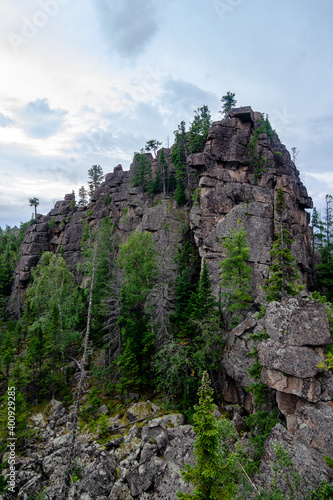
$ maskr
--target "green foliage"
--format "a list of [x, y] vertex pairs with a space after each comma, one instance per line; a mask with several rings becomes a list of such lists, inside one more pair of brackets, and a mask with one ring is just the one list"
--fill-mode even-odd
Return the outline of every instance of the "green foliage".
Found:
[[56, 224], [55, 220], [53, 217], [52, 219], [48, 221], [49, 228], [52, 230], [55, 228]]
[[104, 200], [104, 205], [107, 207], [110, 203], [111, 201], [111, 197], [110, 193], [106, 193]]
[[161, 146], [162, 143], [160, 142], [156, 139], [153, 140], [150, 140], [146, 142], [145, 148], [146, 149], [144, 150], [148, 152], [153, 151], [155, 156], [156, 156], [156, 152], [159, 146]]
[[230, 499], [234, 498], [250, 462], [243, 449], [231, 422], [222, 417], [218, 422], [214, 414], [213, 392], [210, 383], [208, 373], [204, 372], [198, 393], [199, 403], [195, 408], [195, 412], [193, 417], [196, 440], [194, 446], [194, 451], [197, 463], [193, 466], [186, 464], [182, 474], [186, 483], [192, 483], [194, 487], [193, 494], [183, 494], [178, 491], [177, 495], [180, 500], [200, 499], [204, 500], [211, 499]]
[[[261, 177], [262, 174], [266, 171], [265, 166], [266, 160], [259, 154], [258, 149], [258, 139], [261, 134], [267, 134], [271, 141], [273, 140], [276, 134], [273, 130], [270, 123], [267, 114], [265, 119], [263, 115], [261, 115], [261, 119], [256, 122], [256, 127], [248, 144], [247, 148], [249, 153], [250, 161], [251, 166], [254, 168], [254, 178], [257, 182]], [[278, 156], [283, 155], [277, 151], [275, 152]]]
[[303, 287], [298, 283], [299, 279], [299, 275], [296, 268], [296, 260], [292, 254], [291, 247], [293, 240], [287, 226], [287, 222], [284, 218], [284, 212], [286, 208], [284, 193], [281, 187], [277, 192], [275, 208], [277, 217], [279, 224], [277, 234], [270, 253], [272, 260], [269, 270], [270, 274], [269, 278], [265, 281], [266, 285], [262, 287], [266, 293], [266, 298], [267, 302], [276, 301], [280, 301], [288, 296], [293, 296], [299, 293]]
[[331, 500], [333, 497], [333, 486], [332, 484], [328, 484], [326, 481], [322, 481], [320, 485], [316, 488], [310, 492], [310, 494], [308, 498], [308, 500]]
[[90, 421], [91, 417], [96, 417], [96, 413], [98, 409], [101, 405], [101, 401], [100, 397], [101, 389], [95, 386], [93, 386], [90, 390], [87, 397], [87, 401], [85, 405], [81, 408], [81, 412], [80, 416], [84, 418], [86, 421]]
[[137, 232], [131, 234], [125, 243], [120, 245], [118, 262], [123, 273], [120, 304], [121, 308], [118, 323], [121, 329], [123, 350], [117, 362], [121, 375], [118, 387], [123, 390], [133, 384], [149, 384], [150, 378], [150, 362], [154, 340], [154, 334], [151, 329], [149, 316], [143, 307], [148, 295], [151, 291], [157, 275], [157, 258], [151, 233], [143, 233]]
[[235, 93], [231, 93], [229, 90], [226, 95], [222, 96], [221, 100], [222, 104], [222, 110], [218, 112], [224, 115], [225, 118], [228, 118], [229, 110], [230, 112], [231, 108], [235, 107], [237, 103], [237, 100], [235, 100]]
[[170, 318], [171, 333], [155, 357], [154, 364], [158, 389], [173, 401], [177, 401], [180, 408], [187, 416], [191, 416], [193, 403], [203, 371], [208, 369], [215, 370], [222, 355], [224, 340], [221, 334], [220, 319], [215, 299], [212, 293], [207, 266], [204, 258], [199, 282], [198, 277], [199, 269], [197, 252], [191, 240], [190, 232], [185, 231], [185, 241], [176, 259], [179, 273], [176, 283], [176, 312]]
[[29, 198], [29, 206], [34, 206], [35, 212], [35, 217], [36, 219], [37, 211], [37, 207], [39, 204], [39, 199], [35, 197], [31, 198]]
[[200, 108], [194, 111], [195, 115], [193, 121], [190, 125], [189, 134], [189, 150], [191, 154], [195, 153], [202, 152], [207, 139], [209, 129], [211, 122], [211, 116], [207, 105], [205, 105]]
[[78, 204], [81, 206], [86, 206], [88, 202], [88, 192], [85, 187], [85, 186], [82, 185], [79, 189], [78, 193], [79, 199]]
[[194, 204], [194, 206], [199, 206], [200, 194], [200, 189], [198, 186], [198, 189], [197, 187], [192, 195], [192, 200]]
[[182, 121], [175, 132], [175, 142], [172, 149], [171, 158], [173, 164], [175, 168], [176, 173], [175, 175], [177, 184], [174, 196], [177, 203], [180, 207], [186, 203], [185, 182], [186, 177], [188, 181], [187, 162], [187, 152], [186, 141], [187, 143], [185, 128], [185, 123], [186, 122]]
[[240, 321], [242, 316], [239, 313], [246, 311], [252, 302], [252, 298], [250, 294], [251, 290], [251, 284], [252, 268], [246, 263], [250, 258], [250, 252], [246, 240], [246, 233], [244, 228], [239, 227], [230, 231], [231, 237], [224, 240], [222, 245], [226, 251], [226, 256], [220, 265], [222, 269], [221, 281], [223, 304], [224, 308], [233, 313], [230, 325], [232, 327], [236, 326]]
[[93, 165], [88, 171], [88, 175], [89, 181], [88, 179], [89, 191], [89, 195], [92, 196], [94, 192], [100, 185], [104, 178], [103, 168], [99, 165]]
[[151, 163], [148, 159], [145, 153], [144, 153], [142, 149], [140, 153], [134, 153], [133, 168], [133, 176], [132, 181], [134, 186], [142, 187], [144, 191], [151, 194], [152, 190], [152, 170]]
[[324, 221], [322, 221], [319, 214], [314, 207], [312, 218], [313, 233], [312, 242], [313, 254], [315, 250], [319, 250], [321, 259], [321, 263], [315, 266], [315, 279], [320, 288], [325, 294], [330, 301], [333, 301], [333, 243], [333, 197], [330, 195], [326, 195], [325, 200], [325, 210]]
[[[254, 403], [257, 409], [246, 419], [246, 423], [249, 427], [251, 431], [250, 441], [255, 445], [253, 459], [258, 466], [264, 450], [264, 444], [272, 428], [277, 424], [280, 413], [277, 408], [270, 408], [269, 404], [268, 389], [261, 381], [261, 375], [262, 367], [258, 361], [258, 351], [255, 346], [252, 352], [247, 353], [247, 356], [254, 358], [256, 360], [248, 371], [249, 375], [255, 380], [252, 384], [245, 389], [248, 392], [252, 392]], [[255, 334], [253, 334], [249, 337], [254, 341], [260, 341], [267, 338], [266, 332]]]
[[271, 445], [273, 449], [276, 457], [276, 463], [272, 466], [273, 470], [273, 478], [269, 487], [269, 492], [263, 491], [255, 498], [258, 500], [262, 498], [266, 500], [286, 500], [297, 499], [301, 500], [300, 491], [301, 475], [295, 471], [289, 454], [282, 444], [276, 442]]
[[[65, 360], [67, 347], [78, 340], [84, 306], [81, 294], [76, 285], [74, 277], [63, 258], [50, 252], [44, 252], [38, 266], [31, 270], [32, 282], [27, 293], [27, 304], [25, 314], [25, 319], [28, 323], [27, 353], [24, 362], [26, 366], [32, 369], [35, 388], [30, 395], [35, 397], [44, 396], [61, 389], [65, 381]], [[59, 372], [61, 365], [63, 369], [63, 375]]]
[[4, 230], [0, 227], [0, 319], [6, 317], [6, 312], [4, 307], [11, 292], [14, 276], [14, 271], [17, 263], [19, 247], [23, 239], [26, 227], [29, 223], [21, 224], [20, 228], [7, 226]]

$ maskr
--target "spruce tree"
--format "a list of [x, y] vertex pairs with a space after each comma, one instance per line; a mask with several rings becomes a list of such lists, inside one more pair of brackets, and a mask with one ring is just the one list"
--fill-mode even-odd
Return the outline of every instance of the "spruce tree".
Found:
[[269, 268], [269, 278], [265, 281], [266, 285], [262, 287], [266, 293], [266, 298], [267, 302], [276, 301], [280, 301], [289, 296], [293, 296], [300, 292], [302, 288], [299, 283], [299, 275], [296, 266], [296, 260], [292, 254], [291, 247], [293, 240], [290, 232], [287, 227], [288, 221], [284, 218], [284, 214], [287, 207], [283, 190], [280, 187], [277, 191], [275, 209], [277, 222], [279, 223], [276, 238], [272, 246], [270, 254], [272, 258], [272, 262]]
[[[121, 288], [120, 309], [120, 317], [118, 321], [121, 331], [123, 350], [117, 362], [121, 377], [119, 387], [122, 390], [133, 383], [137, 385], [141, 382], [147, 385], [150, 381], [150, 361], [154, 339], [154, 335], [151, 328], [149, 316], [145, 310], [145, 302], [152, 289], [156, 277], [157, 269], [156, 254], [151, 234], [137, 232], [130, 235], [125, 243], [119, 246], [119, 256], [118, 261], [120, 268], [123, 272]], [[133, 374], [139, 374], [134, 381]]]
[[[250, 258], [250, 252], [246, 240], [246, 231], [242, 227], [238, 227], [230, 231], [231, 237], [226, 237], [222, 244], [226, 251], [226, 257], [220, 264], [222, 269], [221, 280], [222, 294], [224, 305], [233, 315], [230, 324], [231, 328], [235, 326], [240, 322], [242, 316], [238, 313], [245, 312], [249, 307], [253, 301], [250, 294], [251, 290], [251, 284], [252, 268], [246, 263]], [[242, 223], [239, 219], [238, 224]]]
[[[194, 490], [192, 494], [177, 493], [178, 499], [183, 500], [221, 500], [237, 498], [242, 498], [236, 495], [240, 485], [245, 480], [253, 485], [247, 471], [251, 461], [244, 451], [237, 434], [230, 421], [223, 417], [218, 421], [214, 415], [213, 391], [210, 384], [208, 373], [204, 371], [202, 378], [201, 385], [198, 392], [199, 403], [195, 408], [195, 412], [193, 416], [196, 439], [194, 446], [194, 452], [197, 463], [193, 466], [186, 464], [185, 469], [181, 471], [185, 482], [194, 484]], [[234, 444], [231, 449], [230, 445], [231, 440]]]

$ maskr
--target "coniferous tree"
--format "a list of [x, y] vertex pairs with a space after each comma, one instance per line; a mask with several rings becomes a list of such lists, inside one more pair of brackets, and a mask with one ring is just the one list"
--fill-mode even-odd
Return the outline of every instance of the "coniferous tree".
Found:
[[89, 181], [88, 179], [89, 191], [89, 195], [92, 196], [94, 192], [100, 185], [104, 178], [103, 168], [99, 165], [93, 165], [88, 171], [88, 175]]
[[[195, 412], [193, 416], [196, 439], [194, 445], [194, 452], [196, 459], [196, 463], [193, 467], [185, 463], [185, 469], [181, 471], [185, 482], [194, 484], [194, 490], [192, 494], [177, 493], [178, 499], [183, 500], [220, 500], [236, 498], [236, 494], [241, 483], [244, 483], [244, 479], [253, 485], [247, 471], [251, 462], [246, 454], [230, 421], [223, 417], [218, 421], [214, 414], [213, 392], [207, 370], [202, 375], [201, 385], [198, 392], [199, 404], [195, 406]], [[232, 440], [234, 444], [231, 449], [230, 444]]]
[[[221, 280], [222, 294], [224, 305], [233, 315], [230, 324], [231, 328], [235, 326], [240, 322], [242, 316], [240, 313], [245, 312], [249, 307], [253, 301], [250, 294], [251, 290], [251, 284], [252, 268], [246, 263], [250, 258], [250, 252], [246, 240], [246, 233], [244, 229], [240, 227], [230, 231], [231, 237], [226, 237], [222, 244], [226, 251], [226, 257], [220, 264], [222, 269]], [[242, 222], [239, 219], [238, 223]]]
[[[154, 340], [154, 334], [149, 323], [149, 317], [144, 308], [145, 302], [153, 286], [157, 271], [156, 255], [151, 233], [143, 233], [137, 232], [130, 235], [125, 243], [120, 245], [118, 262], [123, 274], [121, 289], [119, 325], [121, 329], [122, 343], [122, 352], [117, 361], [121, 376], [118, 389], [124, 390], [131, 385], [137, 385], [141, 382], [145, 384], [149, 384], [150, 362]], [[139, 375], [134, 378], [134, 373]]]
[[155, 158], [156, 156], [156, 152], [159, 146], [161, 146], [162, 143], [156, 139], [155, 140], [151, 140], [147, 141], [145, 147], [145, 151], [149, 152], [152, 150], [154, 153]]
[[81, 206], [86, 206], [88, 201], [88, 192], [84, 186], [81, 186], [78, 191], [79, 199], [78, 204]]
[[235, 93], [231, 93], [229, 90], [226, 95], [222, 96], [221, 100], [222, 104], [222, 111], [219, 112], [224, 115], [225, 118], [228, 118], [229, 110], [230, 112], [231, 108], [235, 107], [237, 103], [237, 100], [235, 100]]
[[211, 117], [207, 104], [196, 110], [195, 113], [194, 119], [190, 126], [189, 133], [189, 148], [191, 153], [197, 153], [203, 151], [204, 146], [206, 142], [211, 121]]
[[276, 238], [273, 244], [270, 254], [272, 258], [272, 262], [269, 269], [270, 275], [266, 281], [266, 285], [262, 287], [266, 293], [266, 300], [270, 302], [274, 300], [280, 301], [290, 295], [293, 296], [300, 292], [302, 288], [299, 284], [299, 275], [296, 266], [296, 260], [292, 254], [291, 250], [291, 246], [293, 239], [287, 227], [287, 222], [283, 216], [287, 207], [283, 190], [280, 187], [277, 192], [276, 199], [275, 209], [277, 221], [279, 223]]
[[151, 194], [153, 188], [152, 173], [152, 168], [150, 160], [148, 160], [143, 148], [140, 153], [134, 153], [133, 168], [133, 185], [138, 186], [143, 188], [144, 192]]
[[172, 147], [171, 159], [176, 171], [175, 175], [177, 184], [174, 196], [176, 201], [179, 206], [186, 204], [186, 194], [185, 190], [187, 186], [190, 191], [189, 168], [187, 162], [187, 149], [186, 140], [185, 123], [186, 122], [182, 121], [175, 132], [175, 142], [173, 148]]
[[167, 195], [168, 197], [170, 188], [169, 183], [169, 166], [167, 161], [166, 158], [164, 149], [163, 148], [159, 156], [158, 162], [161, 173], [162, 178], [163, 192], [166, 197]]

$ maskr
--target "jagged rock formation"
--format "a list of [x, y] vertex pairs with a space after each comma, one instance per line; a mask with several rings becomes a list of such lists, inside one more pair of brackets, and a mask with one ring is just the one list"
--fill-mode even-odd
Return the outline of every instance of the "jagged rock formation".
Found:
[[[228, 402], [243, 404], [251, 413], [252, 398], [243, 390], [253, 382], [247, 371], [255, 361], [246, 355], [255, 347], [258, 352], [258, 361], [263, 368], [261, 372], [261, 381], [271, 389], [271, 396], [286, 419], [286, 429], [279, 424], [273, 428], [265, 446], [265, 453], [262, 458], [258, 483], [263, 486], [270, 484], [273, 473], [270, 463], [276, 460], [272, 446], [274, 442], [282, 444], [292, 457], [296, 470], [303, 475], [302, 490], [305, 495], [309, 488], [309, 482], [316, 486], [322, 479], [329, 482], [333, 480], [333, 472], [325, 461], [324, 456], [333, 456], [333, 380], [332, 373], [319, 368], [318, 364], [324, 360], [324, 346], [332, 343], [326, 310], [323, 304], [301, 297], [287, 299], [281, 303], [273, 302], [268, 305], [265, 316], [260, 320], [251, 315], [230, 333], [227, 340], [227, 345], [222, 363], [228, 376], [224, 397]], [[266, 331], [268, 338], [257, 342], [249, 337], [251, 333], [257, 334]]]
[[[218, 296], [219, 290], [220, 263], [223, 257], [220, 239], [229, 236], [230, 229], [235, 227], [238, 219], [242, 219], [251, 253], [251, 264], [254, 270], [252, 282], [253, 292], [256, 300], [262, 302], [264, 298], [261, 286], [268, 273], [271, 246], [274, 232], [274, 207], [276, 191], [280, 186], [284, 191], [288, 209], [286, 216], [291, 222], [291, 232], [294, 238], [292, 250], [296, 258], [304, 281], [311, 285], [309, 248], [312, 239], [309, 225], [309, 214], [303, 209], [312, 207], [312, 202], [299, 178], [299, 174], [286, 149], [276, 135], [271, 142], [266, 134], [259, 134], [256, 155], [262, 159], [263, 169], [258, 173], [249, 155], [248, 144], [255, 130], [255, 120], [260, 118], [260, 113], [254, 113], [250, 107], [233, 109], [231, 119], [214, 122], [210, 129], [204, 152], [189, 156], [189, 164], [197, 171], [200, 191], [199, 205], [191, 208], [190, 221], [200, 255], [206, 257], [214, 291]], [[180, 230], [183, 223], [189, 220], [188, 208], [178, 209], [173, 199], [166, 199], [161, 195], [155, 198], [154, 203], [140, 188], [131, 186], [132, 171], [123, 171], [119, 164], [112, 173], [106, 175], [105, 181], [95, 192], [88, 207], [73, 209], [71, 205], [72, 195], [66, 195], [64, 201], [58, 201], [47, 216], [38, 215], [35, 223], [28, 228], [20, 250], [21, 257], [16, 273], [13, 296], [19, 290], [24, 291], [28, 285], [31, 267], [36, 266], [43, 251], [62, 252], [72, 271], [78, 276], [77, 265], [81, 258], [80, 245], [84, 221], [94, 225], [105, 217], [111, 217], [121, 241], [134, 229], [150, 231], [157, 245], [157, 249], [166, 261], [170, 284], [174, 281], [172, 260], [175, 254], [175, 249], [181, 240]], [[153, 172], [156, 167], [152, 154], [147, 155], [153, 164]]]
[[[17, 498], [23, 500], [39, 493], [42, 489], [49, 500], [79, 499], [84, 500], [131, 500], [135, 499], [146, 500], [166, 500], [176, 498], [177, 491], [190, 492], [191, 488], [183, 482], [180, 472], [185, 462], [193, 464], [193, 450], [194, 434], [191, 426], [184, 424], [184, 416], [177, 414], [160, 416], [160, 408], [148, 402], [137, 403], [109, 418], [109, 426], [115, 437], [102, 445], [98, 433], [81, 432], [77, 442], [76, 468], [72, 475], [76, 477], [70, 489], [68, 497], [64, 495], [64, 477], [69, 449], [74, 407], [70, 407], [68, 412], [61, 403], [55, 400], [41, 413], [36, 414], [30, 419], [29, 424], [34, 436], [29, 443], [26, 456], [20, 459], [20, 468], [16, 479], [19, 490]], [[135, 424], [138, 416], [142, 426]]]
[[279, 187], [283, 189], [288, 207], [287, 217], [291, 222], [291, 230], [294, 240], [292, 250], [297, 261], [305, 282], [309, 280], [309, 273], [311, 265], [308, 251], [311, 241], [311, 234], [309, 228], [309, 214], [303, 209], [312, 207], [312, 201], [299, 178], [299, 174], [286, 149], [277, 136], [271, 141], [265, 133], [259, 135], [256, 147], [256, 157], [261, 160], [261, 172], [254, 163], [249, 154], [248, 144], [254, 133], [255, 121], [261, 118], [259, 113], [254, 113], [250, 107], [234, 109], [231, 113], [231, 119], [215, 122], [211, 126], [204, 152], [190, 156], [190, 165], [197, 170], [199, 176], [200, 198], [199, 207], [193, 207], [191, 211], [191, 224], [201, 257], [205, 255], [216, 295], [218, 293], [220, 270], [219, 265], [223, 257], [220, 240], [230, 235], [230, 229], [236, 228], [237, 220], [241, 219], [246, 232], [251, 255], [250, 262], [253, 268], [252, 290], [259, 302], [263, 300], [262, 284], [264, 279], [268, 277], [268, 268], [270, 264], [270, 253], [274, 231], [274, 210], [276, 193]]
[[[215, 295], [219, 295], [220, 262], [224, 258], [221, 243], [240, 218], [246, 231], [253, 270], [252, 287], [256, 303], [264, 303], [264, 297], [261, 286], [268, 275], [271, 248], [275, 229], [275, 199], [278, 188], [283, 188], [287, 205], [286, 214], [294, 240], [292, 249], [304, 282], [311, 288], [311, 264], [308, 250], [311, 240], [309, 216], [305, 209], [313, 206], [287, 150], [275, 135], [271, 141], [265, 133], [258, 135], [255, 154], [260, 161], [260, 170], [251, 157], [248, 146], [255, 133], [255, 123], [261, 116], [248, 107], [233, 110], [230, 119], [212, 123], [204, 151], [189, 157], [189, 163], [198, 174], [199, 206], [178, 208], [174, 200], [159, 195], [152, 200], [141, 189], [131, 185], [132, 171], [124, 172], [119, 164], [95, 193], [88, 207], [73, 208], [71, 195], [66, 195], [65, 200], [58, 202], [47, 216], [38, 215], [34, 224], [28, 227], [20, 252], [21, 258], [17, 269], [12, 300], [14, 306], [29, 284], [30, 269], [38, 263], [41, 253], [48, 250], [62, 253], [80, 283], [81, 277], [76, 266], [81, 261], [80, 245], [84, 224], [96, 225], [105, 217], [111, 218], [120, 241], [124, 241], [131, 231], [137, 229], [151, 232], [164, 265], [167, 307], [171, 310], [175, 277], [174, 259], [177, 247], [182, 239], [181, 231], [184, 224], [190, 222], [200, 257], [205, 255]], [[262, 366], [261, 380], [269, 389], [272, 402], [278, 406], [286, 421], [287, 430], [279, 424], [275, 426], [267, 442], [257, 483], [269, 485], [273, 473], [270, 463], [274, 456], [272, 442], [282, 442], [291, 455], [298, 472], [304, 469], [314, 487], [323, 479], [333, 481], [333, 473], [324, 460], [325, 455], [333, 457], [333, 433], [332, 420], [333, 379], [331, 373], [320, 370], [317, 365], [324, 357], [323, 347], [331, 342], [329, 326], [324, 305], [308, 300], [306, 292], [301, 296], [280, 303], [270, 303], [262, 320], [250, 314], [242, 324], [227, 334], [224, 358], [221, 362], [224, 374], [222, 397], [225, 402], [242, 406], [244, 413], [250, 414], [255, 406], [251, 394], [244, 390], [253, 382], [248, 372], [254, 360], [246, 355], [256, 347], [259, 361]], [[186, 462], [192, 462], [193, 430], [178, 420], [173, 429], [160, 419], [154, 419], [140, 430], [133, 424], [127, 436], [118, 436], [102, 450], [91, 435], [79, 435], [79, 460], [84, 468], [84, 477], [73, 489], [72, 498], [93, 499], [171, 499], [182, 485], [178, 469]], [[71, 428], [71, 415], [59, 405], [51, 411], [53, 416], [40, 422], [39, 431], [44, 444], [35, 444], [28, 459], [21, 464], [20, 478], [21, 498], [36, 492], [43, 476], [49, 483], [49, 498], [58, 498], [56, 487], [63, 471], [62, 460], [68, 450], [68, 433]], [[268, 339], [260, 341], [251, 339], [249, 334], [267, 331]], [[236, 426], [245, 428], [241, 414], [231, 409]], [[139, 408], [133, 407], [126, 412], [128, 420], [134, 419]], [[302, 486], [306, 492], [308, 484]]]

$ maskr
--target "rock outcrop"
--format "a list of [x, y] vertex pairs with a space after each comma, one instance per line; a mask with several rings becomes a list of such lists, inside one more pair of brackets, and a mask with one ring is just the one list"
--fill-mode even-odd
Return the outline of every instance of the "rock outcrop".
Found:
[[[12, 297], [12, 308], [18, 307], [29, 283], [31, 268], [37, 264], [43, 251], [62, 253], [79, 283], [82, 279], [77, 266], [82, 258], [80, 246], [84, 225], [97, 226], [104, 217], [112, 219], [118, 239], [124, 242], [133, 229], [151, 232], [164, 269], [165, 293], [165, 309], [172, 310], [176, 275], [174, 259], [186, 224], [190, 224], [200, 257], [206, 257], [215, 296], [219, 296], [220, 264], [224, 256], [221, 241], [228, 236], [240, 218], [246, 231], [253, 271], [252, 290], [257, 305], [265, 302], [261, 285], [268, 276], [272, 242], [276, 231], [275, 204], [277, 189], [283, 188], [287, 205], [285, 216], [290, 222], [290, 230], [294, 239], [292, 250], [304, 283], [311, 287], [311, 264], [308, 251], [311, 241], [309, 215], [304, 209], [313, 207], [289, 154], [276, 135], [270, 139], [266, 133], [255, 135], [260, 114], [247, 107], [231, 110], [230, 119], [212, 123], [203, 152], [189, 156], [189, 165], [198, 173], [199, 203], [179, 208], [174, 200], [160, 195], [150, 198], [140, 188], [131, 186], [132, 171], [124, 172], [119, 164], [96, 191], [87, 207], [75, 207], [72, 195], [66, 195], [45, 217], [39, 214], [27, 230], [21, 248]], [[314, 487], [322, 480], [333, 481], [332, 471], [325, 462], [325, 455], [333, 458], [332, 421], [333, 378], [331, 372], [325, 372], [318, 366], [324, 358], [324, 347], [332, 342], [325, 306], [309, 299], [305, 291], [301, 296], [268, 305], [263, 318], [250, 314], [236, 329], [226, 333], [224, 357], [220, 364], [223, 370], [221, 399], [228, 403], [236, 427], [247, 433], [243, 417], [256, 409], [251, 393], [244, 390], [254, 382], [248, 372], [255, 360], [247, 354], [254, 351], [262, 368], [261, 381], [266, 387], [270, 404], [278, 407], [283, 417], [286, 428], [279, 424], [274, 427], [266, 443], [257, 484], [267, 486], [273, 478], [272, 464], [276, 461], [274, 443], [281, 443], [289, 453], [298, 472], [303, 471]], [[102, 445], [96, 434], [81, 432], [78, 438], [77, 465], [79, 473], [71, 488], [70, 498], [86, 500], [126, 499], [159, 500], [175, 498], [177, 490], [186, 492], [191, 490], [183, 482], [179, 471], [185, 462], [193, 463], [193, 428], [185, 424], [182, 415], [157, 415], [157, 405], [136, 402], [121, 415], [109, 417], [107, 407], [100, 407], [100, 413], [107, 416], [112, 439]], [[67, 411], [61, 403], [53, 402], [47, 413], [33, 416], [31, 424], [37, 435], [29, 444], [27, 457], [20, 459], [18, 476], [19, 498], [24, 499], [41, 491], [42, 486], [50, 499], [61, 499], [65, 466], [64, 458], [68, 455], [73, 409]], [[255, 138], [256, 163], [249, 152], [249, 142]], [[301, 486], [305, 492], [310, 484], [305, 481]], [[143, 426], [138, 425], [137, 420], [147, 419]], [[151, 157], [154, 171], [156, 161]], [[129, 424], [125, 431], [119, 427]]]
[[[255, 132], [256, 124], [261, 115], [248, 107], [233, 109], [230, 119], [214, 122], [209, 130], [208, 139], [203, 152], [189, 156], [188, 163], [198, 173], [199, 191], [199, 205], [193, 205], [190, 215], [187, 206], [180, 209], [173, 200], [158, 194], [152, 201], [139, 187], [132, 187], [132, 171], [123, 171], [121, 165], [116, 166], [113, 172], [106, 175], [105, 180], [94, 194], [88, 207], [73, 207], [72, 195], [66, 195], [64, 200], [57, 203], [47, 216], [38, 215], [34, 224], [29, 226], [20, 250], [20, 259], [16, 272], [12, 301], [24, 292], [29, 282], [31, 268], [37, 264], [43, 251], [61, 252], [79, 281], [77, 266], [81, 259], [80, 244], [84, 222], [94, 226], [107, 216], [115, 225], [116, 231], [122, 241], [135, 229], [151, 232], [161, 257], [165, 261], [166, 281], [174, 283], [174, 257], [177, 246], [181, 240], [181, 226], [190, 221], [200, 256], [206, 256], [214, 292], [219, 296], [220, 264], [223, 258], [221, 239], [228, 237], [240, 218], [247, 233], [247, 239], [251, 254], [250, 263], [253, 268], [252, 286], [254, 297], [260, 303], [264, 298], [261, 286], [268, 273], [271, 246], [274, 233], [274, 206], [276, 193], [279, 186], [283, 189], [288, 207], [286, 217], [292, 221], [290, 229], [294, 239], [292, 251], [297, 260], [303, 281], [311, 283], [310, 262], [308, 251], [311, 239], [308, 213], [303, 209], [312, 207], [312, 202], [299, 178], [299, 173], [291, 160], [288, 152], [276, 135], [271, 141], [265, 133], [259, 135], [256, 146], [256, 154], [263, 166], [258, 173], [249, 153], [248, 145]], [[158, 161], [148, 154], [155, 170]]]
[[[110, 431], [115, 435], [110, 440], [101, 445], [98, 433], [81, 433], [78, 437], [75, 464], [71, 475], [72, 479], [68, 497], [64, 495], [64, 477], [71, 439], [73, 407], [67, 411], [61, 402], [52, 401], [44, 412], [33, 416], [29, 422], [33, 436], [29, 441], [26, 457], [21, 457], [16, 465], [17, 469], [16, 482], [18, 490], [17, 498], [24, 500], [43, 491], [49, 500], [65, 500], [65, 498], [85, 500], [130, 500], [134, 499], [147, 500], [165, 500], [176, 498], [177, 491], [190, 492], [191, 488], [183, 482], [180, 472], [185, 463], [194, 464], [193, 449], [194, 435], [192, 427], [184, 424], [184, 418], [181, 414], [158, 415], [159, 408], [149, 402], [139, 403], [140, 410], [138, 415], [138, 404], [132, 405], [127, 411], [120, 411], [117, 417], [110, 417]], [[148, 419], [140, 424], [131, 423], [133, 415]], [[124, 429], [124, 421], [130, 423]]]
[[218, 293], [220, 270], [219, 265], [223, 258], [221, 239], [230, 236], [230, 229], [236, 228], [237, 220], [241, 219], [247, 234], [247, 240], [250, 250], [250, 262], [253, 268], [252, 289], [260, 302], [263, 297], [261, 286], [267, 277], [275, 222], [275, 199], [278, 188], [283, 189], [288, 207], [286, 217], [292, 221], [291, 230], [294, 240], [292, 249], [305, 282], [309, 281], [310, 261], [307, 250], [310, 245], [309, 214], [303, 209], [312, 207], [312, 202], [299, 178], [299, 173], [291, 159], [289, 153], [276, 135], [271, 141], [265, 133], [259, 135], [256, 146], [256, 158], [261, 159], [260, 171], [250, 155], [248, 145], [254, 134], [256, 121], [260, 119], [260, 114], [252, 111], [249, 106], [232, 110], [231, 119], [212, 123], [204, 151], [190, 157], [189, 164], [198, 172], [200, 192], [199, 207], [194, 206], [191, 211], [191, 224], [201, 257], [206, 256], [208, 267], [216, 294]]
[[[252, 401], [243, 389], [256, 381], [249, 376], [248, 370], [255, 361], [246, 355], [256, 347], [259, 362], [262, 367], [261, 380], [270, 390], [270, 396], [286, 419], [286, 429], [279, 424], [273, 428], [265, 446], [265, 452], [262, 458], [258, 483], [262, 486], [270, 485], [274, 472], [272, 466], [276, 461], [273, 443], [281, 444], [287, 450], [296, 470], [303, 476], [301, 491], [306, 492], [323, 480], [330, 482], [333, 480], [333, 472], [325, 461], [325, 456], [333, 457], [333, 410], [332, 406], [333, 392], [333, 377], [331, 372], [326, 372], [317, 366], [325, 359], [324, 346], [332, 343], [326, 310], [323, 304], [299, 296], [285, 300], [281, 303], [273, 302], [268, 304], [265, 315], [261, 320], [251, 314], [228, 335], [224, 358], [222, 362], [228, 376], [229, 388], [223, 391], [229, 402], [243, 404], [250, 413]], [[268, 338], [259, 341], [259, 333]]]

